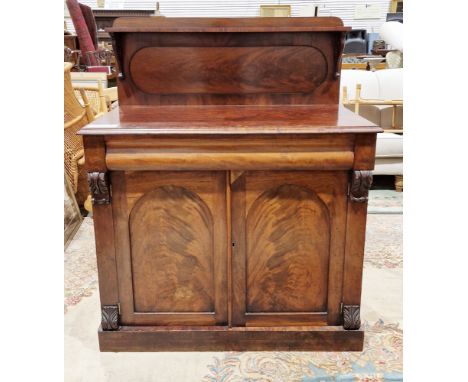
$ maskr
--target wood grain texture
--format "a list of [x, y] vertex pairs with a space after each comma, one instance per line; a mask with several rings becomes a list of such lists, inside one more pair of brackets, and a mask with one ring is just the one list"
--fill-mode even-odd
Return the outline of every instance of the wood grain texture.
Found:
[[350, 134], [375, 134], [383, 131], [380, 127], [344, 108], [336, 105], [316, 105], [234, 106], [230, 105], [188, 106], [170, 105], [172, 106], [122, 106], [113, 110], [81, 129], [79, 133], [85, 135], [104, 135], [109, 136], [136, 135], [178, 136], [215, 136], [220, 138], [224, 136], [232, 138], [239, 136], [248, 137], [258, 135], [269, 137], [278, 137], [294, 134], [299, 134], [304, 136]]
[[[116, 305], [119, 301], [119, 296], [114, 230], [114, 218], [111, 204], [97, 204], [93, 206], [93, 217], [97, 264], [100, 300], [102, 305]], [[83, 136], [85, 155], [85, 165], [88, 172], [106, 173], [107, 169], [105, 162], [105, 151], [106, 149], [104, 137], [100, 136]]]
[[235, 105], [334, 104], [338, 103], [339, 85], [338, 73], [342, 48], [340, 44], [347, 28], [343, 27], [341, 20], [330, 18], [296, 18], [288, 20], [260, 19], [194, 19], [132, 18], [135, 20], [117, 20], [115, 26], [109, 30], [113, 37], [121, 74], [118, 81], [119, 105]]
[[[326, 59], [322, 52], [313, 46], [269, 47], [147, 47], [139, 50], [131, 58], [129, 70], [133, 81], [139, 90], [151, 94], [225, 94], [286, 93], [310, 93], [326, 80], [327, 70], [327, 64]], [[296, 68], [292, 72], [289, 68]]]
[[257, 18], [158, 18], [126, 17], [121, 17], [115, 20], [111, 28], [105, 28], [109, 32], [192, 32], [198, 33], [231, 32], [262, 32], [315, 31], [328, 31], [332, 30], [349, 31], [351, 28], [343, 26], [342, 19], [335, 17], [323, 17], [317, 18], [305, 17], [285, 18], [273, 18], [269, 17]]
[[204, 325], [227, 324], [227, 279], [226, 203], [225, 188], [227, 175], [223, 172], [129, 172], [113, 172], [112, 183], [116, 185], [115, 195], [113, 199], [118, 247], [117, 251], [122, 323], [128, 325]]
[[318, 324], [337, 324], [341, 322], [340, 310], [345, 233], [347, 172], [279, 171], [245, 171], [232, 185], [233, 207], [232, 211], [233, 231], [233, 324], [238, 325], [291, 325], [308, 322]]
[[129, 217], [135, 312], [214, 312], [213, 221], [210, 210], [200, 197], [185, 188], [173, 186], [162, 186], [151, 191], [140, 198], [133, 208]]
[[338, 18], [178, 19], [167, 18], [119, 19], [110, 30], [121, 74], [118, 79], [119, 107], [82, 129], [89, 172], [110, 172], [112, 199], [108, 205], [95, 205], [95, 223], [101, 298], [101, 305], [119, 305], [119, 329], [98, 333], [102, 351], [189, 351], [297, 350], [360, 351], [363, 345], [363, 331], [357, 330], [358, 312], [353, 307], [360, 306], [367, 201], [353, 203], [351, 197], [364, 197], [360, 186], [358, 196], [350, 183], [351, 171], [370, 171], [374, 164], [376, 134], [382, 129], [338, 105], [341, 57], [346, 29]]
[[354, 164], [353, 168], [356, 170], [373, 170], [375, 163], [376, 144], [377, 134], [361, 134], [356, 136], [355, 147], [355, 153]]
[[114, 352], [177, 351], [363, 351], [364, 331], [358, 330], [345, 330], [340, 326], [324, 326], [271, 327], [236, 328], [218, 327], [178, 327], [172, 328], [123, 326], [117, 331], [105, 331], [99, 330], [99, 342], [100, 350], [106, 352], [110, 351]]
[[346, 243], [343, 282], [343, 303], [347, 305], [360, 305], [361, 298], [363, 266], [365, 242], [365, 231], [367, 215], [367, 201], [360, 203], [356, 203], [349, 201], [348, 206], [346, 228]]
[[295, 185], [285, 184], [266, 191], [254, 202], [247, 215], [247, 263], [246, 267], [247, 281], [247, 312], [295, 312], [326, 311], [327, 296], [330, 226], [327, 208], [312, 190]]
[[106, 156], [107, 167], [112, 170], [137, 171], [160, 170], [274, 170], [298, 170], [303, 169], [324, 170], [328, 169], [339, 170], [344, 170], [352, 168], [354, 156], [352, 152], [298, 152], [294, 153], [260, 152], [254, 153], [248, 152], [224, 153], [220, 152], [206, 153], [173, 153], [153, 151], [137, 152], [130, 150], [117, 150], [109, 152]]

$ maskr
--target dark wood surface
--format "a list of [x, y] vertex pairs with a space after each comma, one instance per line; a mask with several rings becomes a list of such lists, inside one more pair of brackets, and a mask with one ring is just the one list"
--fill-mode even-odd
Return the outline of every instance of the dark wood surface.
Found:
[[226, 276], [227, 252], [226, 229], [225, 172], [125, 172], [113, 172], [112, 182], [114, 186], [114, 210], [116, 225], [116, 234], [119, 238], [117, 249], [117, 264], [120, 271], [119, 283], [120, 287], [121, 323], [128, 325], [136, 324], [143, 325], [206, 325], [227, 324]]
[[341, 296], [340, 272], [343, 267], [346, 211], [346, 194], [348, 181], [346, 172], [289, 172], [275, 171], [271, 172], [247, 171], [237, 178], [232, 187], [233, 220], [233, 272], [236, 283], [233, 291], [234, 309], [237, 313], [234, 325], [248, 325], [252, 322], [264, 325], [296, 325], [312, 321], [318, 324], [339, 324], [339, 315]]
[[361, 351], [364, 342], [359, 320], [369, 172], [374, 167], [376, 134], [382, 129], [338, 105], [340, 60], [346, 28], [335, 18], [189, 19], [135, 18], [117, 20], [111, 30], [121, 74], [118, 81], [120, 107], [83, 128], [86, 162], [95, 186], [94, 215], [102, 311], [102, 329], [99, 334], [101, 351], [292, 350]]
[[150, 327], [122, 326], [116, 331], [107, 331], [99, 330], [99, 338], [100, 350], [104, 352], [148, 352], [171, 351], [244, 351], [248, 349], [252, 351], [361, 351], [363, 346], [364, 330], [345, 330], [341, 327], [325, 326], [279, 327], [275, 328], [267, 327], [244, 327], [230, 328], [218, 326], [214, 327], [176, 327], [170, 328], [154, 326]]
[[338, 103], [341, 54], [346, 29], [339, 18], [245, 18], [241, 19], [195, 18], [127, 18], [117, 19], [108, 31], [114, 39], [114, 50], [120, 69], [119, 82], [119, 105], [268, 105]]
[[[308, 93], [313, 91], [326, 80], [327, 70], [325, 58], [319, 50], [312, 46], [262, 46], [256, 47], [248, 46], [246, 47], [148, 47], [138, 50], [132, 58], [129, 70], [135, 86], [143, 92], [149, 94], [223, 94], [292, 93]], [[223, 67], [223, 71], [213, 71], [213, 62]], [[295, 66], [294, 76], [291, 76], [290, 67]], [[179, 68], [175, 72], [174, 67]]]
[[99, 118], [83, 128], [79, 133], [85, 135], [189, 135], [247, 135], [263, 134], [276, 135], [288, 134], [359, 133], [376, 133], [384, 131], [369, 121], [338, 105], [303, 105], [253, 106], [213, 106], [129, 106], [117, 108]]
[[326, 31], [350, 31], [351, 27], [344, 27], [341, 19], [336, 17], [322, 17], [318, 18], [304, 17], [297, 17], [293, 18], [285, 17], [239, 18], [145, 18], [121, 17], [115, 20], [112, 27], [105, 29], [109, 32], [129, 32], [133, 33], [142, 32], [170, 32], [215, 33], [238, 32], [242, 33], [255, 32]]

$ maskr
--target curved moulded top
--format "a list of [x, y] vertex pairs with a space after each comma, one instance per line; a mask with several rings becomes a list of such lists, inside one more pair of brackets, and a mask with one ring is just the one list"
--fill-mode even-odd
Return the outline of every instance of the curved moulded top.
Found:
[[273, 32], [328, 31], [345, 32], [352, 29], [348, 27], [344, 27], [341, 19], [336, 17], [264, 17], [260, 18], [256, 17], [248, 18], [177, 18], [155, 17], [123, 17], [115, 20], [112, 27], [105, 30], [108, 32], [221, 32]]

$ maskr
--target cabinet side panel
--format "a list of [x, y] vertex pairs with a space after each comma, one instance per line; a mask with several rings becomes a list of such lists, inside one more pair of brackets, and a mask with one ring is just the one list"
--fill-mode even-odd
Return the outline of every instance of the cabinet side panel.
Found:
[[[114, 236], [113, 217], [112, 204], [95, 204], [93, 207], [93, 215], [98, 273], [100, 300], [102, 305], [114, 305], [119, 302], [118, 283]], [[88, 172], [100, 172], [105, 173], [107, 169], [105, 162], [106, 147], [103, 137], [85, 136], [83, 140], [85, 150], [86, 168]]]

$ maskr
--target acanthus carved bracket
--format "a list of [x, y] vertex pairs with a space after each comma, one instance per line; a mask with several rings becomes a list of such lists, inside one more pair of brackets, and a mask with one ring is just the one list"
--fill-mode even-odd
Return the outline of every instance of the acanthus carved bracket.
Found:
[[117, 330], [119, 327], [119, 310], [118, 305], [103, 305], [101, 308], [101, 325], [103, 330]]
[[344, 305], [343, 308], [343, 328], [347, 330], [357, 330], [359, 329], [361, 325], [360, 316], [360, 306], [358, 305]]
[[88, 183], [92, 198], [93, 204], [110, 204], [110, 187], [108, 177], [106, 172], [89, 172], [88, 175]]
[[350, 188], [349, 195], [352, 202], [363, 203], [368, 202], [368, 196], [369, 190], [371, 186], [373, 178], [371, 171], [353, 171], [352, 175]]

